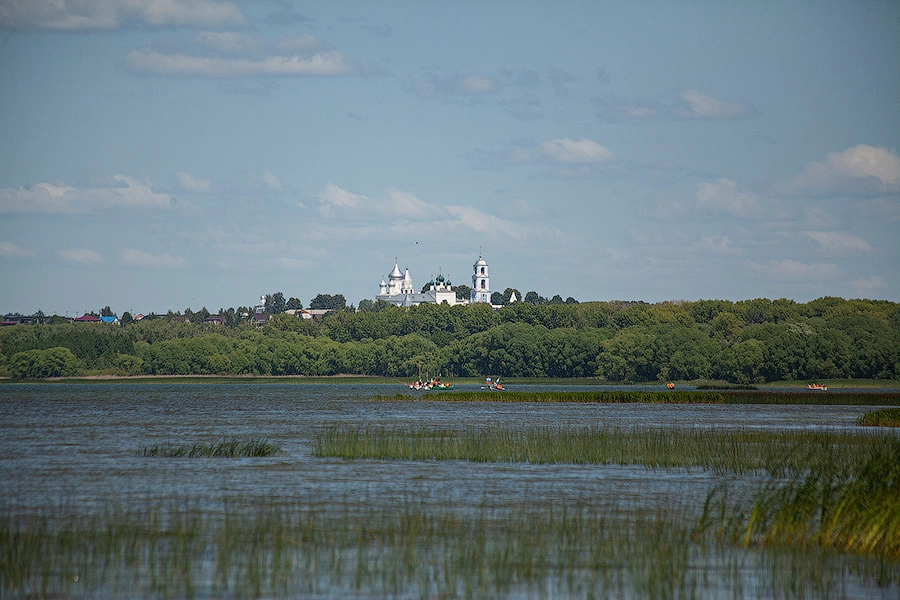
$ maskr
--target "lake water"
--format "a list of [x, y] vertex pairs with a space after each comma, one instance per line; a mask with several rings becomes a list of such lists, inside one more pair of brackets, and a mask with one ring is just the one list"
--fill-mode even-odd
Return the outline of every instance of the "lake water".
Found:
[[[210, 511], [218, 510], [223, 499], [238, 497], [249, 500], [278, 498], [338, 505], [390, 505], [413, 497], [427, 503], [460, 506], [515, 506], [536, 497], [590, 501], [629, 508], [662, 504], [699, 507], [718, 478], [702, 470], [650, 470], [642, 467], [463, 463], [451, 461], [350, 461], [311, 457], [311, 439], [317, 430], [343, 423], [366, 425], [418, 425], [454, 430], [500, 425], [523, 428], [532, 426], [651, 425], [690, 427], [793, 429], [804, 428], [855, 428], [855, 420], [872, 407], [846, 406], [813, 406], [515, 403], [367, 402], [364, 398], [404, 392], [398, 384], [181, 384], [82, 383], [76, 384], [0, 384], [0, 506], [9, 511], [50, 509], [64, 501], [87, 510], [137, 498], [150, 500], [183, 497], [198, 499]], [[276, 457], [226, 460], [141, 457], [140, 449], [160, 444], [187, 445], [235, 439], [266, 439], [284, 450]], [[528, 390], [550, 390], [551, 386], [528, 386]]]

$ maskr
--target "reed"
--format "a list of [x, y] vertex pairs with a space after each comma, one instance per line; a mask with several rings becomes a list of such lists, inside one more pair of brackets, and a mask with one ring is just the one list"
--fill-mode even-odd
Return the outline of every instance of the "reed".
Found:
[[747, 498], [729, 502], [727, 486], [721, 486], [709, 494], [699, 529], [713, 527], [721, 535], [729, 536], [747, 546], [798, 548], [819, 547], [860, 554], [869, 554], [900, 563], [900, 439], [891, 439], [871, 448], [846, 468], [820, 461], [803, 469], [793, 469], [786, 477], [771, 477], [763, 487]]
[[249, 441], [231, 440], [220, 440], [209, 444], [175, 445], [169, 444], [144, 447], [139, 451], [139, 455], [145, 457], [194, 458], [233, 458], [268, 457], [276, 455], [281, 451], [279, 447], [263, 439], [254, 439]]
[[834, 431], [799, 430], [778, 432], [749, 429], [725, 430], [697, 427], [693, 428], [634, 426], [629, 427], [599, 426], [577, 428], [543, 427], [518, 428], [493, 426], [456, 431], [431, 429], [426, 427], [375, 427], [351, 425], [339, 425], [321, 430], [313, 438], [313, 456], [351, 459], [410, 460], [466, 460], [476, 462], [524, 462], [538, 464], [608, 464], [639, 465], [651, 468], [707, 469], [714, 472], [743, 474], [761, 470], [779, 474], [820, 464], [829, 464], [846, 469], [885, 442], [883, 436]]
[[900, 406], [900, 393], [894, 392], [864, 391], [854, 392], [842, 391], [817, 391], [809, 390], [785, 391], [775, 391], [762, 389], [757, 391], [740, 390], [722, 391], [725, 403], [730, 404], [806, 405], [838, 405], [861, 406]]
[[725, 402], [722, 394], [679, 390], [673, 391], [613, 391], [588, 391], [574, 392], [570, 391], [536, 392], [507, 391], [501, 392], [483, 391], [461, 392], [431, 392], [416, 396], [398, 394], [390, 396], [375, 396], [370, 399], [377, 401], [411, 401], [420, 399], [431, 401], [462, 402], [540, 402], [623, 403], [699, 404], [720, 403]]
[[[722, 540], [692, 537], [693, 512], [676, 507], [627, 512], [586, 502], [567, 504], [536, 496], [523, 505], [507, 509], [480, 507], [463, 510], [446, 505], [426, 505], [408, 497], [391, 506], [311, 503], [232, 499], [216, 511], [201, 511], [197, 500], [112, 507], [98, 514], [67, 509], [41, 516], [0, 513], [0, 595], [14, 597], [373, 597], [712, 597], [752, 595], [780, 597], [785, 560], [767, 559], [767, 550], [752, 555]], [[846, 557], [824, 564], [815, 550], [791, 555], [791, 577], [807, 582], [847, 580], [872, 590], [897, 584], [900, 566]]]
[[889, 408], [868, 412], [861, 416], [857, 421], [858, 425], [869, 426], [900, 427], [900, 408]]

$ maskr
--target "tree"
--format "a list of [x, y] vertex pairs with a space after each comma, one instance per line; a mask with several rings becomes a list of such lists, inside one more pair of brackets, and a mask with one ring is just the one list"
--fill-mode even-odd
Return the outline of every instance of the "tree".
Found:
[[461, 284], [453, 288], [456, 293], [456, 298], [459, 300], [463, 300], [468, 301], [470, 297], [471, 292], [471, 288], [465, 284]]
[[309, 308], [313, 310], [342, 310], [346, 309], [346, 298], [341, 294], [332, 295], [328, 294], [319, 294], [310, 301]]
[[491, 295], [491, 305], [501, 305], [505, 304], [503, 294], [499, 292], [493, 292]]
[[292, 297], [288, 299], [286, 306], [286, 310], [300, 310], [303, 308], [302, 303], [297, 297]]
[[526, 293], [523, 301], [533, 305], [538, 305], [546, 303], [546, 299], [540, 296], [536, 291], [530, 291]]
[[125, 311], [122, 316], [120, 320], [121, 324], [124, 326], [129, 324], [133, 321], [133, 317], [129, 311]]
[[100, 310], [100, 316], [109, 317], [114, 316], [115, 313], [112, 311], [110, 306], [106, 306]]
[[282, 292], [278, 292], [266, 296], [266, 310], [271, 314], [280, 314], [284, 312], [286, 308], [286, 301]]

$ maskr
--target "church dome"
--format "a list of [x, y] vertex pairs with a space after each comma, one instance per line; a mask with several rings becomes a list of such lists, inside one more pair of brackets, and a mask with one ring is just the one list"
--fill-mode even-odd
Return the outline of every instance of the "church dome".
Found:
[[395, 263], [395, 266], [389, 275], [390, 280], [391, 279], [401, 279], [403, 278], [403, 274], [401, 272], [397, 263]]
[[478, 261], [475, 264], [475, 266], [487, 266], [486, 260], [485, 262], [482, 257], [479, 257]]
[[443, 276], [439, 274], [435, 280], [436, 283], [443, 283], [445, 280]]

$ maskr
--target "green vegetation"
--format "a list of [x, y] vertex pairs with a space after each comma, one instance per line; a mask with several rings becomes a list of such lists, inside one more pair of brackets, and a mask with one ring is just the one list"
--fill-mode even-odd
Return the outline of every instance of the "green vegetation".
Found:
[[[774, 381], [814, 381], [878, 378], [894, 382], [900, 379], [900, 305], [888, 301], [852, 300], [825, 297], [802, 305], [785, 299], [734, 302], [715, 300], [674, 303], [606, 302], [531, 304], [522, 301], [493, 311], [489, 305], [458, 306], [436, 305], [359, 311], [339, 310], [320, 319], [304, 320], [284, 314], [274, 315], [262, 329], [223, 315], [225, 326], [174, 321], [175, 317], [131, 322], [124, 326], [62, 323], [8, 327], [0, 331], [0, 373], [19, 378], [39, 378], [73, 374], [271, 376], [326, 376], [346, 374], [407, 378], [421, 373], [446, 377], [595, 378], [601, 382], [720, 381], [738, 385], [756, 385]], [[72, 355], [58, 356], [59, 349], [67, 349]]]
[[527, 392], [509, 391], [499, 392], [481, 391], [465, 392], [446, 391], [426, 393], [419, 397], [399, 394], [392, 396], [376, 396], [371, 399], [378, 401], [426, 400], [431, 401], [466, 402], [481, 401], [504, 402], [571, 402], [594, 403], [649, 403], [672, 404], [705, 403], [724, 403], [723, 395], [714, 393], [685, 391], [675, 391], [657, 392], [656, 391], [630, 391], [551, 392]]
[[219, 441], [209, 444], [179, 445], [158, 445], [142, 448], [139, 456], [150, 457], [193, 458], [228, 458], [267, 457], [276, 455], [280, 452], [280, 448], [263, 439], [256, 439], [248, 441], [228, 440]]
[[706, 428], [631, 427], [601, 426], [574, 429], [541, 427], [518, 429], [503, 427], [489, 427], [452, 431], [417, 428], [370, 427], [344, 425], [321, 430], [313, 440], [313, 456], [351, 459], [408, 460], [464, 460], [476, 462], [525, 462], [535, 464], [605, 464], [640, 465], [649, 468], [685, 468], [744, 474], [761, 471], [777, 475], [823, 463], [847, 471], [886, 445], [884, 436], [809, 430], [782, 432], [749, 429], [725, 430]]
[[448, 506], [427, 506], [406, 498], [393, 507], [282, 503], [272, 500], [228, 500], [221, 511], [203, 512], [193, 500], [147, 505], [137, 502], [95, 513], [63, 507], [42, 516], [0, 514], [0, 593], [14, 597], [300, 597], [611, 597], [672, 598], [695, 597], [830, 597], [855, 584], [886, 592], [900, 580], [900, 565], [885, 558], [835, 554], [807, 546], [787, 559], [776, 550], [743, 551], [722, 536], [709, 535], [715, 528], [694, 528], [695, 513], [689, 508], [630, 511], [584, 503], [566, 504], [535, 495], [527, 504], [509, 509], [478, 508], [461, 511]]
[[900, 408], [887, 408], [866, 413], [859, 418], [858, 423], [859, 425], [869, 426], [900, 427]]
[[[818, 459], [806, 464], [793, 465], [786, 480], [774, 478], [752, 498], [752, 506], [729, 513], [727, 494], [720, 489], [708, 498], [701, 529], [714, 522], [731, 536], [737, 529], [743, 529], [743, 544], [799, 548], [813, 546], [838, 549], [844, 552], [879, 555], [896, 562], [900, 561], [900, 440], [894, 438], [869, 447], [846, 463], [832, 463]], [[729, 515], [725, 518], [710, 515]]]

